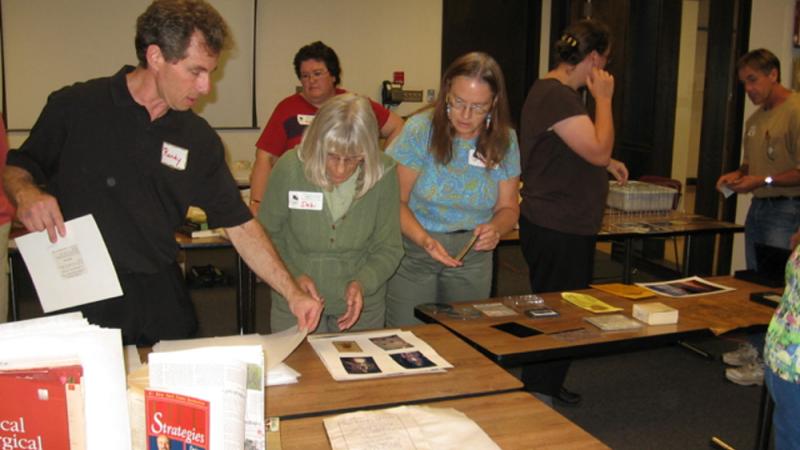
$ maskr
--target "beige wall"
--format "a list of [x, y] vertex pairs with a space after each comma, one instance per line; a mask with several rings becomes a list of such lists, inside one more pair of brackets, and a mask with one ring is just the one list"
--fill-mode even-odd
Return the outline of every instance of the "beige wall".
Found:
[[[437, 89], [440, 76], [442, 0], [407, 0], [400, 2], [385, 0], [339, 0], [328, 2], [313, 0], [259, 0], [258, 5], [258, 21], [256, 77], [257, 91], [256, 105], [259, 127], [263, 127], [277, 102], [293, 92], [298, 82], [292, 68], [292, 57], [301, 46], [316, 40], [322, 40], [336, 50], [343, 67], [342, 87], [367, 95], [379, 101], [381, 80], [390, 79], [394, 70], [405, 70], [406, 89]], [[220, 131], [230, 160], [252, 160], [260, 130]], [[9, 140], [12, 148], [19, 147], [28, 133], [10, 133]], [[412, 112], [423, 104], [401, 104], [396, 111], [400, 115]]]
[[[437, 89], [440, 76], [442, 0], [408, 0], [401, 2], [385, 0], [338, 0], [334, 2], [320, 2], [316, 0], [260, 0], [258, 4], [257, 85], [256, 103], [259, 127], [263, 128], [274, 107], [281, 99], [294, 92], [299, 82], [294, 73], [292, 62], [295, 54], [300, 47], [316, 40], [321, 40], [336, 50], [342, 66], [342, 87], [369, 96], [379, 102], [381, 81], [391, 79], [394, 70], [405, 70], [406, 89], [424, 90]], [[220, 131], [232, 160], [252, 160], [256, 141], [262, 130], [248, 131]], [[395, 111], [402, 116], [422, 107], [421, 103], [400, 104]]]

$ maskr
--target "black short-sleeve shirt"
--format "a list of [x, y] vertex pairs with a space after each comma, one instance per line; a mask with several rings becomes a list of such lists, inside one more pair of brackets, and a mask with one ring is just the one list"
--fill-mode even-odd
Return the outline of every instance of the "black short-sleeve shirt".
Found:
[[575, 235], [595, 235], [600, 228], [608, 190], [608, 176], [605, 168], [592, 165], [568, 147], [552, 128], [557, 123], [569, 117], [588, 114], [578, 94], [569, 87], [554, 79], [540, 79], [535, 82], [528, 94], [521, 115], [521, 157], [523, 186], [522, 191], [521, 213], [529, 221], [543, 227]]
[[[252, 216], [240, 197], [237, 187], [225, 162], [223, 146], [219, 137], [206, 121], [191, 111], [170, 111], [152, 122], [146, 109], [134, 101], [127, 87], [126, 75], [135, 68], [127, 65], [113, 76], [75, 84], [52, 93], [28, 138], [18, 151], [9, 152], [8, 163], [28, 170], [58, 201], [66, 221], [87, 214], [93, 214], [117, 269], [124, 272], [153, 273], [175, 261], [177, 249], [173, 231], [182, 223], [189, 205], [197, 206], [206, 211], [210, 227], [232, 227], [248, 221]], [[163, 152], [165, 143], [177, 148], [185, 161], [167, 160]]]

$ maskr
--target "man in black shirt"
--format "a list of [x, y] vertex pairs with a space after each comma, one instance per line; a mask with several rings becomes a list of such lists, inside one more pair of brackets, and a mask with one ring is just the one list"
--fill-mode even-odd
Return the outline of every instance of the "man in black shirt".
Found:
[[66, 235], [64, 221], [92, 213], [102, 233], [122, 285], [124, 296], [83, 306], [79, 308], [92, 323], [121, 328], [125, 343], [151, 345], [161, 339], [190, 337], [197, 329], [195, 313], [177, 267], [174, 231], [181, 223], [190, 204], [205, 209], [211, 227], [224, 227], [235, 248], [256, 273], [287, 298], [301, 328], [315, 329], [322, 309], [321, 300], [301, 290], [286, 269], [268, 237], [242, 201], [225, 161], [222, 142], [208, 123], [190, 110], [194, 103], [211, 89], [210, 75], [216, 67], [228, 33], [224, 20], [203, 0], [155, 0], [137, 20], [136, 48], [139, 66], [125, 66], [113, 76], [75, 84], [52, 93], [29, 137], [18, 151], [10, 153], [3, 177], [6, 191], [17, 206], [18, 217], [30, 231], [47, 230], [51, 242]]

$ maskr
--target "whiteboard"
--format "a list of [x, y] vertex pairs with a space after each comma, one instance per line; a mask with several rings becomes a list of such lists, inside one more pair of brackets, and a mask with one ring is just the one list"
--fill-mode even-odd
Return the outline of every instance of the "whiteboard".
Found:
[[[112, 75], [126, 64], [137, 65], [134, 43], [136, 18], [151, 4], [149, 0], [0, 0], [2, 16], [3, 81], [4, 103], [8, 129], [18, 131], [29, 130], [35, 122], [51, 92], [79, 81]], [[220, 55], [220, 63], [212, 78], [214, 82], [212, 91], [192, 108], [215, 128], [253, 128], [257, 126], [254, 115], [254, 47], [256, 0], [208, 0], [220, 13], [228, 24], [234, 45]]]

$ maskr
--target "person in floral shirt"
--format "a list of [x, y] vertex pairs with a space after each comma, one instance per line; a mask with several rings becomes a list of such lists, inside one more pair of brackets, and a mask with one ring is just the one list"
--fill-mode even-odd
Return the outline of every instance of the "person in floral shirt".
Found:
[[769, 391], [775, 403], [773, 418], [776, 449], [800, 449], [800, 249], [797, 245], [800, 241], [800, 230], [792, 238], [792, 246], [794, 250], [787, 263], [785, 271], [786, 287], [780, 303], [775, 312], [768, 328], [764, 353], [764, 358], [767, 369], [765, 379]]

